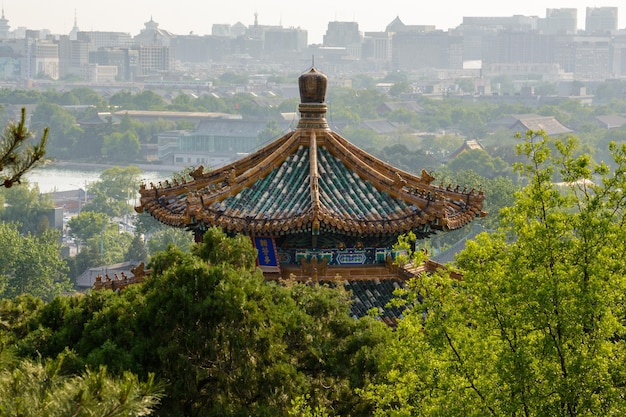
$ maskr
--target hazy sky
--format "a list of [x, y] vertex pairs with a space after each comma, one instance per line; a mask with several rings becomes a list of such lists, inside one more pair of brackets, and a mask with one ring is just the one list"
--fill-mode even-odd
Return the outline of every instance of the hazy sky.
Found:
[[[161, 28], [177, 34], [186, 34], [192, 31], [198, 35], [210, 34], [212, 25], [216, 23], [242, 23], [248, 26], [254, 22], [254, 13], [258, 12], [259, 24], [298, 27], [308, 30], [308, 43], [320, 43], [329, 21], [358, 21], [360, 31], [380, 31], [398, 15], [405, 24], [413, 25], [430, 24], [444, 30], [458, 26], [462, 21], [463, 16], [511, 16], [515, 14], [545, 17], [546, 8], [578, 8], [578, 28], [584, 28], [586, 7], [619, 7], [618, 2], [599, 3], [577, 0], [525, 0], [517, 2], [499, 1], [439, 0], [432, 1], [380, 0], [377, 7], [374, 0], [273, 0], [269, 1], [251, 0], [88, 0], [3, 0], [4, 13], [12, 29], [22, 26], [32, 29], [49, 29], [54, 33], [68, 34], [73, 25], [75, 12], [80, 30], [121, 31], [136, 35], [152, 17]], [[619, 28], [626, 28], [626, 4], [619, 9]]]

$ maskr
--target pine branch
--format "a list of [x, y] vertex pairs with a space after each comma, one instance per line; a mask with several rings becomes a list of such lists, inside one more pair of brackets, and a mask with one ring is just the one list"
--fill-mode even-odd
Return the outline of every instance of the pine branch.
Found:
[[44, 128], [40, 141], [33, 145], [28, 142], [33, 136], [32, 132], [25, 126], [26, 118], [26, 109], [22, 108], [20, 121], [17, 124], [13, 121], [9, 122], [6, 127], [0, 140], [0, 173], [2, 173], [0, 180], [0, 185], [9, 188], [15, 184], [19, 184], [22, 176], [44, 160], [45, 150], [49, 132], [48, 128]]

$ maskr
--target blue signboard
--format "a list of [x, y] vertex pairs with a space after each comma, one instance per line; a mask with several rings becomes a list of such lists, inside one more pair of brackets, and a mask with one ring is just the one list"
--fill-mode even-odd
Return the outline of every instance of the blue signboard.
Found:
[[253, 239], [254, 245], [258, 252], [258, 258], [257, 258], [259, 267], [265, 272], [278, 272], [280, 271], [278, 259], [274, 241], [272, 237], [254, 237]]

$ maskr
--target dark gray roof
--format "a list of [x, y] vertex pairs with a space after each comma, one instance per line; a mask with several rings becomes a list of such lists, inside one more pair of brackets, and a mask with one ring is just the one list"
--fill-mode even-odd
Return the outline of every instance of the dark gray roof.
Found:
[[603, 128], [610, 129], [617, 128], [621, 127], [626, 124], [626, 117], [619, 115], [602, 115], [595, 118]]

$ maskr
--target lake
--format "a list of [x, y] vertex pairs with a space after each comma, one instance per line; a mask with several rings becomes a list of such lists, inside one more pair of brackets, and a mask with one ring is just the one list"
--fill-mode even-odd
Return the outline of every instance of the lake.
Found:
[[[80, 188], [84, 189], [91, 183], [99, 180], [99, 177], [102, 171], [108, 167], [101, 166], [69, 166], [52, 163], [42, 168], [37, 168], [27, 173], [24, 177], [31, 184], [38, 184], [39, 188], [42, 193], [47, 193], [57, 191], [62, 191], [75, 190]], [[169, 170], [145, 170], [140, 178], [147, 183], [154, 182], [171, 178], [175, 169]]]

